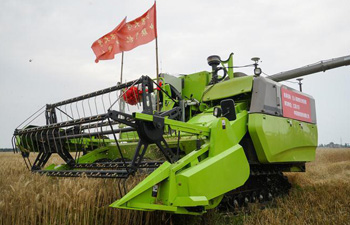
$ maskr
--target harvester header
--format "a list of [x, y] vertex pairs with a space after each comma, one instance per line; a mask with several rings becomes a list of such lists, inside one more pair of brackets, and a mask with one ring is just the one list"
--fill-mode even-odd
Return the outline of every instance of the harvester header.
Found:
[[[255, 73], [249, 76], [240, 72], [234, 72], [232, 53], [226, 61], [217, 56], [210, 56], [207, 60], [211, 70], [178, 76], [167, 74], [160, 74], [160, 83], [146, 75], [132, 81], [56, 103], [47, 105], [25, 121], [30, 121], [15, 130], [13, 138], [14, 151], [21, 153], [28, 168], [35, 173], [61, 177], [82, 177], [126, 179], [141, 173], [149, 175], [133, 189], [111, 205], [113, 207], [140, 210], [161, 210], [174, 213], [199, 215], [216, 206], [224, 210], [257, 201], [263, 201], [288, 192], [290, 185], [282, 172], [305, 172], [305, 163], [314, 160], [317, 143], [317, 126], [315, 100], [311, 96], [278, 82], [350, 64], [350, 56], [341, 57], [266, 77], [261, 76], [262, 71], [258, 64], [259, 58], [253, 58], [254, 63], [250, 65]], [[46, 165], [53, 154], [57, 154], [65, 163], [58, 165], [54, 164]], [[160, 110], [156, 110], [157, 94], [160, 100]], [[30, 158], [33, 153], [36, 159], [32, 162]], [[34, 121], [38, 124], [41, 120], [43, 125], [33, 125]]]

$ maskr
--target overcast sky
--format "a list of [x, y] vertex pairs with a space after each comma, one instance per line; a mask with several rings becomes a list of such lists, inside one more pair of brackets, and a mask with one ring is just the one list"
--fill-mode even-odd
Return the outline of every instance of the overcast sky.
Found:
[[[272, 74], [302, 66], [322, 60], [350, 54], [350, 0], [295, 0], [283, 1], [261, 0], [224, 0], [220, 1], [198, 0], [193, 1], [175, 0], [171, 1], [159, 0], [157, 6], [160, 66], [162, 72], [177, 74], [187, 74], [210, 69], [205, 59], [210, 55], [217, 54], [226, 59], [231, 52], [235, 52], [234, 59], [235, 65], [243, 65], [251, 63], [250, 58], [257, 56], [262, 59], [261, 68], [267, 74]], [[120, 71], [120, 54], [114, 60], [94, 62], [95, 57], [90, 47], [93, 42], [111, 30], [127, 15], [129, 21], [141, 15], [152, 6], [153, 0], [130, 0], [126, 1], [98, 0], [82, 1], [0, 0], [0, 7], [0, 105], [1, 109], [0, 126], [0, 148], [12, 146], [10, 140], [14, 130], [21, 122], [46, 103], [52, 103], [89, 92], [114, 85], [119, 79]], [[305, 77], [303, 90], [315, 98], [319, 131], [319, 143], [339, 142], [350, 143], [350, 67], [344, 67]], [[124, 70], [124, 79], [131, 80], [144, 75], [155, 77], [155, 43], [152, 42], [125, 53]], [[285, 83], [293, 88], [297, 88], [297, 84]], [[243, 71], [252, 75], [252, 68]]]

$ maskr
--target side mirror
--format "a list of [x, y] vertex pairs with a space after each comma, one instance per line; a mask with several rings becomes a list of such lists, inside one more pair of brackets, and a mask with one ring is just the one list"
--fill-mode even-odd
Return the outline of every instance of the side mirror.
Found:
[[[222, 100], [220, 103], [221, 106], [222, 116], [227, 118], [230, 121], [232, 121], [236, 119], [235, 103], [234, 102], [232, 99], [225, 99], [227, 100]], [[214, 111], [215, 113], [215, 108]]]

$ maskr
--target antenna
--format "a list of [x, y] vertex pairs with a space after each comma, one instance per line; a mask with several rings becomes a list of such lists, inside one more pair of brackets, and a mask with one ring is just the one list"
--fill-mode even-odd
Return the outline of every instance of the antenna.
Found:
[[303, 78], [297, 78], [299, 79], [295, 79], [298, 81], [299, 87], [300, 92], [302, 92], [302, 82]]

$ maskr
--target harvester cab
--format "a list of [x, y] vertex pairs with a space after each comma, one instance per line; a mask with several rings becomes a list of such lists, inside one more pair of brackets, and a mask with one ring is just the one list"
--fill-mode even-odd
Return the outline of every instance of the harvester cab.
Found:
[[[311, 96], [283, 85], [278, 82], [350, 64], [350, 57], [346, 56], [266, 77], [260, 76], [261, 70], [258, 65], [259, 58], [253, 58], [254, 75], [250, 76], [234, 71], [232, 53], [226, 61], [215, 55], [208, 57], [208, 63], [211, 68], [210, 72], [204, 71], [192, 74], [176, 76], [161, 73], [159, 83], [147, 76], [142, 76], [136, 80], [45, 106], [30, 117], [14, 132], [13, 143], [14, 150], [21, 153], [28, 168], [33, 172], [50, 176], [67, 177], [86, 176], [96, 178], [115, 178], [126, 179], [140, 172], [149, 175], [120, 199], [111, 204], [112, 207], [141, 210], [161, 210], [173, 213], [188, 214], [201, 214], [220, 205], [221, 208], [233, 207], [258, 200], [268, 199], [287, 192], [291, 186], [281, 172], [305, 172], [305, 163], [314, 160], [317, 143], [317, 130], [315, 102]], [[46, 165], [53, 154], [57, 154], [65, 163], [58, 165]], [[44, 121], [45, 125], [37, 126], [31, 125], [35, 119]], [[31, 156], [34, 152], [36, 157], [32, 163]]]

